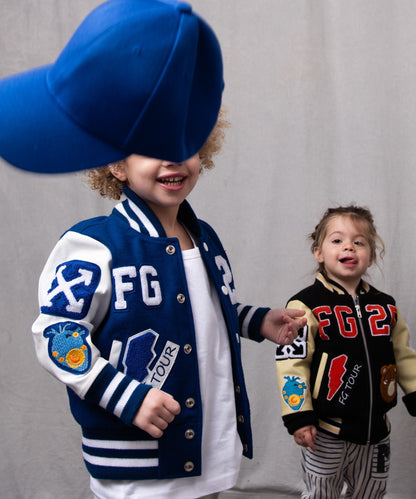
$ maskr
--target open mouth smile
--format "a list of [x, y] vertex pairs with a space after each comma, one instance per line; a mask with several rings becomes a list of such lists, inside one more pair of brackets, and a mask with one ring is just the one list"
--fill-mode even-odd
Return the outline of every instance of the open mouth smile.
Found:
[[340, 263], [348, 265], [354, 265], [358, 263], [358, 260], [354, 258], [350, 257], [344, 257], [344, 258], [339, 259]]
[[186, 177], [182, 176], [169, 176], [171, 177], [166, 177], [157, 179], [158, 182], [166, 186], [171, 187], [178, 187], [182, 185]]

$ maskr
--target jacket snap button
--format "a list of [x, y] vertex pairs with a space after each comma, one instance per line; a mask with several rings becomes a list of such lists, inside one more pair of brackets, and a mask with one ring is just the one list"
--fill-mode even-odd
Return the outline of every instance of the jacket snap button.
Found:
[[193, 439], [195, 435], [195, 434], [194, 430], [190, 429], [189, 429], [185, 431], [185, 438], [189, 440]]
[[176, 250], [174, 249], [176, 248], [172, 245], [168, 245], [166, 248], [166, 250], [167, 254], [172, 255], [174, 254]]
[[195, 405], [195, 400], [192, 398], [188, 398], [185, 402], [186, 407], [189, 408], [193, 408]]
[[177, 301], [182, 304], [183, 303], [185, 302], [185, 295], [181, 293], [180, 292], [177, 296]]
[[187, 353], [187, 355], [191, 353], [192, 351], [192, 346], [188, 344], [187, 343], [184, 347], [184, 351], [186, 355]]
[[240, 394], [241, 393], [241, 389], [239, 385], [237, 385], [236, 384], [235, 389], [236, 394]]
[[239, 423], [244, 423], [244, 417], [243, 415], [239, 415], [237, 419]]
[[190, 461], [189, 461], [185, 463], [184, 468], [186, 472], [190, 472], [193, 471], [194, 467], [194, 463]]
[[228, 295], [228, 290], [226, 286], [222, 286], [221, 288], [222, 292], [224, 295]]

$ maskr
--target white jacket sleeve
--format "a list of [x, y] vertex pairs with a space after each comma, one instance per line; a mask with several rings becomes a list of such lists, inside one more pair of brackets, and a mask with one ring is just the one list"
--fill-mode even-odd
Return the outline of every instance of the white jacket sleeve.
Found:
[[68, 386], [80, 397], [91, 401], [112, 412], [129, 425], [149, 388], [115, 369], [101, 354], [93, 342], [94, 333], [104, 318], [110, 305], [112, 292], [111, 269], [111, 254], [107, 247], [93, 238], [69, 230], [60, 240], [52, 252], [40, 276], [38, 292], [39, 296], [40, 314], [32, 327], [34, 342], [37, 356], [41, 365], [54, 376]]

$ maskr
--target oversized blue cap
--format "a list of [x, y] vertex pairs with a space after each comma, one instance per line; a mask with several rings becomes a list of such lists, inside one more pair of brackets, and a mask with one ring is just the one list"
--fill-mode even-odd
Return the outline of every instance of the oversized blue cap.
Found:
[[67, 172], [101, 166], [124, 158], [133, 153], [176, 162], [184, 161], [199, 151], [207, 139], [217, 120], [224, 85], [220, 45], [214, 33], [203, 19], [193, 12], [189, 4], [172, 0], [111, 0], [94, 9], [80, 25], [54, 64], [33, 69], [0, 80], [0, 156], [13, 165], [26, 170], [45, 173]]

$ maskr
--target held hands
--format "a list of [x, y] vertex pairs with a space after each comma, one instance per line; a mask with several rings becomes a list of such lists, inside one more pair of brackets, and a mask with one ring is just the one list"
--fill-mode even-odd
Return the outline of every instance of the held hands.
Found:
[[262, 336], [278, 344], [283, 345], [291, 344], [298, 335], [298, 330], [302, 328], [306, 325], [306, 318], [303, 319], [304, 311], [293, 309], [271, 309], [265, 316], [262, 323], [260, 333], [261, 331]]
[[167, 427], [180, 412], [180, 405], [170, 394], [155, 388], [151, 388], [144, 399], [140, 408], [133, 419], [133, 424], [150, 434], [154, 438], [160, 438]]
[[299, 445], [307, 448], [308, 446], [311, 450], [315, 452], [316, 450], [315, 444], [317, 431], [315, 426], [309, 425], [304, 427], [300, 428], [294, 432], [294, 438], [295, 442]]

